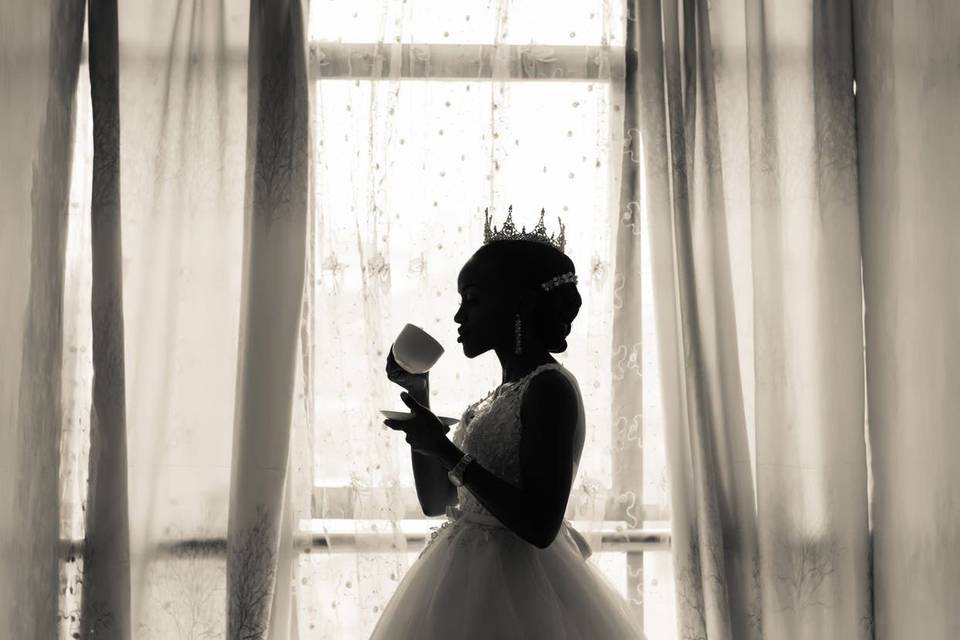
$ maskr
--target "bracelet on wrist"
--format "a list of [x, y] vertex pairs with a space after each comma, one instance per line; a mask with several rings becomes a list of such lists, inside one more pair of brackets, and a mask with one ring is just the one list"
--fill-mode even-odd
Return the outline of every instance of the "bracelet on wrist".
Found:
[[457, 463], [447, 474], [448, 478], [453, 485], [457, 487], [463, 486], [463, 476], [467, 468], [475, 459], [468, 453], [464, 453], [463, 455]]

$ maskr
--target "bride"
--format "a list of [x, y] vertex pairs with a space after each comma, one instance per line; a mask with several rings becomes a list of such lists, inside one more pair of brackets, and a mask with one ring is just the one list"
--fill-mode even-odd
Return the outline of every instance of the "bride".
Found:
[[503, 383], [466, 409], [451, 441], [446, 428], [429, 409], [429, 374], [413, 375], [400, 368], [390, 354], [387, 360], [387, 377], [408, 390], [400, 396], [416, 416], [404, 421], [384, 420], [387, 427], [404, 432], [411, 448], [417, 495], [426, 516], [448, 516], [401, 580], [372, 633], [371, 639], [622, 639], [643, 637], [626, 603], [596, 567], [586, 561], [592, 551], [584, 538], [564, 519], [570, 489], [577, 472], [585, 435], [584, 408], [576, 377], [550, 355], [566, 350], [566, 337], [581, 305], [572, 261], [565, 255], [563, 227], [558, 239], [546, 235], [542, 217], [533, 233], [516, 232], [510, 212], [502, 230], [490, 230], [490, 216], [486, 220], [484, 243], [464, 265], [457, 280], [462, 302], [453, 320], [460, 325], [458, 341], [469, 359], [494, 349], [503, 369]]

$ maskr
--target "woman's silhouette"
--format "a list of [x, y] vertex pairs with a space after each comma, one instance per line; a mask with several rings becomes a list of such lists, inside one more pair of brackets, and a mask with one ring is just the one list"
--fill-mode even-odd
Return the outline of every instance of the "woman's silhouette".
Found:
[[510, 215], [501, 232], [485, 230], [485, 242], [464, 265], [457, 280], [462, 301], [455, 317], [464, 354], [471, 359], [493, 349], [503, 368], [502, 384], [466, 409], [452, 439], [428, 407], [429, 375], [408, 374], [388, 355], [387, 377], [408, 390], [400, 396], [418, 417], [403, 421], [385, 420], [388, 427], [405, 432], [410, 447], [418, 497], [425, 515], [444, 514], [448, 516], [402, 579], [373, 631], [372, 639], [583, 639], [599, 640], [643, 637], [624, 600], [586, 558], [591, 554], [585, 539], [563, 518], [584, 443], [585, 424], [582, 400], [576, 378], [550, 355], [566, 350], [566, 337], [581, 305], [572, 261], [563, 252], [564, 240], [546, 236], [542, 220], [533, 233], [517, 233]]

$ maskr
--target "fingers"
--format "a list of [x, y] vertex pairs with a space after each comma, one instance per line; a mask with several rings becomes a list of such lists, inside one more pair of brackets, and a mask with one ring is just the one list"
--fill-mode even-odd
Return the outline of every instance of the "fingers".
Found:
[[423, 413], [425, 409], [412, 395], [407, 392], [402, 392], [400, 396], [402, 400], [412, 411], [418, 415]]
[[383, 424], [392, 429], [396, 430], [405, 431], [401, 421], [390, 419], [384, 419]]
[[386, 426], [394, 430], [406, 432], [405, 440], [408, 444], [413, 445], [414, 441], [410, 433], [405, 430], [402, 423], [405, 421], [399, 421], [391, 419], [385, 419], [383, 422]]
[[405, 432], [410, 433], [409, 429], [413, 426], [409, 420], [402, 420], [386, 419], [382, 422], [387, 427], [397, 431], [401, 431]]

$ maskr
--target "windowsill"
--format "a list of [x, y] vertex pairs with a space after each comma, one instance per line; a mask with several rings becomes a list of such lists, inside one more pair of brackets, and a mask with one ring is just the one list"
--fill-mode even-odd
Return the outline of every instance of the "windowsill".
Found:
[[[403, 535], [408, 551], [418, 551], [433, 530], [438, 528], [440, 520], [435, 518], [425, 519], [399, 519], [395, 530], [392, 521], [383, 519], [346, 520], [342, 519], [320, 519], [302, 520], [296, 542], [298, 550], [323, 551], [330, 553], [355, 553], [359, 550], [370, 553], [389, 553], [397, 550], [396, 538]], [[671, 533], [669, 528], [657, 527], [634, 529], [623, 528], [623, 523], [608, 521], [601, 523], [574, 520], [569, 523], [580, 532], [590, 530], [601, 535], [599, 548], [594, 548], [595, 553], [665, 551], [670, 549]]]

